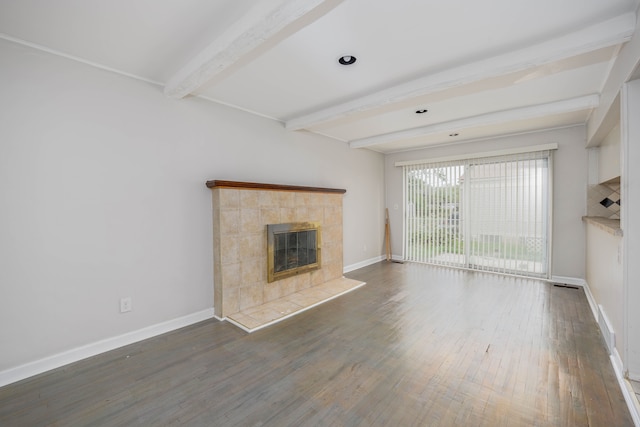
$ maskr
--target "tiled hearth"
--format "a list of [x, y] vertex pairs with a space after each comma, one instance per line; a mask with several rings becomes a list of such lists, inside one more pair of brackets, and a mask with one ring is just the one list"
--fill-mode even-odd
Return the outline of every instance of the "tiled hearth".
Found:
[[227, 316], [227, 320], [248, 332], [252, 332], [290, 317], [354, 290], [364, 285], [366, 283], [342, 277], [286, 295], [280, 298]]
[[[213, 191], [214, 301], [214, 310], [217, 317], [225, 318], [249, 332], [286, 318], [364, 285], [360, 282], [343, 278], [342, 213], [342, 199], [346, 190], [224, 181], [210, 181], [206, 184]], [[318, 222], [321, 229], [322, 264], [320, 269], [299, 274], [269, 283], [267, 279], [267, 225], [295, 222]]]

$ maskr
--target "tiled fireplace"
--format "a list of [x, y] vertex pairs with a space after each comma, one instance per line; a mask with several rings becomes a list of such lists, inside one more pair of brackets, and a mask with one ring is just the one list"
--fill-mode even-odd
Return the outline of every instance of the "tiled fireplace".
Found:
[[[206, 183], [213, 193], [214, 309], [216, 316], [224, 318], [303, 291], [333, 280], [342, 278], [343, 267], [342, 218], [342, 203], [345, 190], [309, 187], [289, 186], [215, 180]], [[314, 224], [317, 228], [317, 254], [309, 255], [320, 261], [318, 268], [303, 268], [270, 282], [268, 266], [268, 226], [276, 228], [292, 224]], [[296, 239], [313, 239], [308, 234], [299, 234]]]

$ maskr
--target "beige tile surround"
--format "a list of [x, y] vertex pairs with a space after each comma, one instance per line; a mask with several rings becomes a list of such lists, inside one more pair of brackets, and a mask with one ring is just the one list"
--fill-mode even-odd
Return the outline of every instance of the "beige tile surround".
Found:
[[[333, 297], [330, 291], [328, 296], [326, 290], [319, 291], [324, 298], [309, 298], [314, 292], [313, 288], [343, 278], [342, 203], [344, 190], [320, 189], [304, 187], [278, 186], [285, 189], [272, 189], [270, 184], [255, 184], [255, 188], [248, 186], [237, 187], [227, 181], [208, 181], [207, 186], [211, 188], [213, 195], [214, 297], [214, 313], [221, 318], [226, 318], [238, 313], [247, 313], [252, 307], [254, 316], [263, 304], [283, 304], [284, 309], [279, 311], [288, 317], [287, 310], [298, 311]], [[302, 221], [319, 222], [321, 227], [322, 269], [267, 283], [267, 244], [266, 225]], [[344, 293], [344, 285], [335, 287], [334, 295]], [[273, 318], [262, 316], [261, 322], [273, 322]], [[248, 329], [256, 329], [255, 321], [246, 321], [252, 324]], [[350, 288], [355, 288], [358, 283], [350, 283]], [[298, 308], [289, 304], [296, 300]], [[307, 305], [300, 303], [307, 297]]]

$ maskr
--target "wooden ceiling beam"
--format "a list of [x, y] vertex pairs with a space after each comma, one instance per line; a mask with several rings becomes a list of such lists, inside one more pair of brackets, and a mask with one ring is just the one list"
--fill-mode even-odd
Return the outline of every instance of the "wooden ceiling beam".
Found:
[[419, 78], [355, 99], [288, 120], [285, 125], [288, 130], [313, 130], [314, 126], [347, 118], [352, 115], [434, 93], [536, 67], [556, 61], [572, 57], [602, 48], [618, 45], [630, 40], [635, 28], [636, 18], [634, 13], [627, 13], [569, 34], [516, 51], [503, 54]]
[[593, 94], [585, 96], [549, 103], [499, 111], [431, 125], [350, 141], [348, 145], [352, 148], [365, 148], [400, 140], [404, 140], [434, 134], [446, 132], [455, 132], [474, 127], [498, 124], [521, 120], [533, 119], [553, 115], [593, 109], [599, 105], [599, 95]]
[[235, 22], [222, 34], [178, 71], [165, 85], [164, 92], [169, 97], [182, 98], [194, 92], [204, 85], [223, 77], [235, 67], [245, 64], [292, 34], [313, 22], [340, 4], [344, 0], [283, 0], [278, 2], [257, 2], [242, 18]]

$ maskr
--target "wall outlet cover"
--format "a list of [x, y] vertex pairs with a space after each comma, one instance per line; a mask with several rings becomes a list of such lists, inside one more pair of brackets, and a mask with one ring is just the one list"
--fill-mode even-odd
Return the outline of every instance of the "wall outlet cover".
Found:
[[121, 313], [130, 312], [132, 309], [132, 301], [131, 297], [125, 297], [120, 299], [120, 311]]

